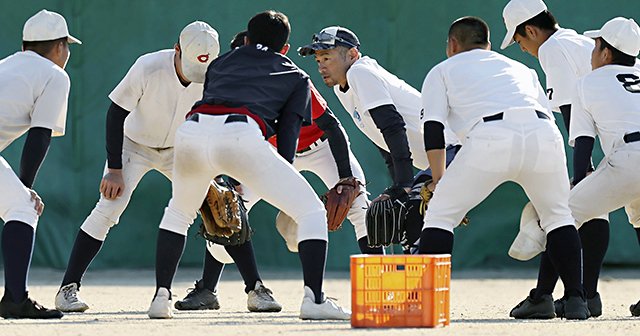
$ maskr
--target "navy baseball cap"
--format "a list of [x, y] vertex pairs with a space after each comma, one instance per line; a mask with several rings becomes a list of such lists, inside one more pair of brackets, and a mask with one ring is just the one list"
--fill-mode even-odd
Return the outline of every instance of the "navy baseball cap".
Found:
[[306, 56], [313, 55], [316, 50], [323, 50], [335, 48], [337, 46], [343, 46], [349, 48], [359, 48], [360, 44], [358, 37], [350, 30], [339, 26], [333, 26], [322, 29], [319, 33], [313, 35], [312, 39], [312, 43], [299, 48], [298, 49], [298, 53], [302, 56]]

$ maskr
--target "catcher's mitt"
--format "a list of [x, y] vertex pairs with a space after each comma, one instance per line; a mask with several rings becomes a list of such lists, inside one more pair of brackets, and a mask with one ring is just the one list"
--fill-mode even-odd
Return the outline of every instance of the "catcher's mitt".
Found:
[[[420, 209], [420, 214], [424, 215], [428, 207], [428, 205], [430, 201], [433, 196], [433, 191], [432, 191], [428, 189], [428, 185], [433, 181], [431, 180], [427, 180], [422, 187], [420, 191], [421, 200]], [[470, 220], [466, 215], [461, 221], [459, 225], [468, 225]]]
[[219, 233], [209, 234], [205, 227], [204, 220], [200, 227], [199, 234], [206, 239], [209, 243], [213, 243], [221, 245], [241, 245], [251, 240], [251, 237], [254, 231], [249, 224], [248, 217], [248, 211], [244, 204], [245, 201], [240, 198], [238, 204], [240, 212], [241, 226], [240, 231], [234, 233], [227, 237], [228, 236], [223, 235], [223, 230]]
[[372, 202], [366, 212], [366, 223], [367, 229], [368, 245], [373, 247], [382, 246], [387, 246], [391, 244], [398, 244], [402, 238], [405, 228], [404, 228], [407, 211], [407, 206], [408, 196], [404, 189], [400, 187], [387, 188], [384, 193], [390, 196], [388, 199]]
[[243, 223], [242, 218], [241, 205], [242, 201], [238, 193], [230, 186], [225, 183], [218, 183], [211, 181], [207, 194], [200, 209], [200, 213], [203, 221], [204, 230], [208, 235], [213, 236], [229, 237], [235, 233], [240, 231]]
[[[342, 179], [332, 188], [321, 197], [327, 213], [328, 231], [334, 231], [340, 229], [354, 201], [362, 192], [359, 188], [363, 185], [356, 177], [350, 177]], [[338, 193], [338, 188], [342, 189], [340, 193]]]

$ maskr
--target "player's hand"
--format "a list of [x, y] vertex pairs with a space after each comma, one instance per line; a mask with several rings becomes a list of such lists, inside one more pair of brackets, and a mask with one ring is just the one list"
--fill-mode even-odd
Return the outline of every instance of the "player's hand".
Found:
[[39, 215], [40, 217], [43, 212], [44, 208], [44, 204], [42, 200], [38, 194], [32, 189], [29, 189], [30, 195], [31, 195], [31, 199], [35, 204], [34, 209], [36, 210], [38, 217]]
[[427, 185], [427, 189], [432, 192], [434, 192], [436, 188], [437, 184], [438, 183], [436, 183], [432, 181], [432, 182]]
[[117, 198], [122, 195], [125, 187], [121, 169], [109, 169], [107, 174], [103, 178], [100, 185], [100, 192], [106, 199], [113, 200]]
[[235, 191], [242, 196], [243, 195], [244, 195], [243, 187], [242, 184], [239, 184], [234, 186]]
[[352, 177], [343, 178], [339, 180], [337, 184], [336, 191], [337, 194], [341, 194], [343, 190], [344, 185], [340, 184], [342, 182], [346, 180], [353, 179], [354, 177], [350, 176]]

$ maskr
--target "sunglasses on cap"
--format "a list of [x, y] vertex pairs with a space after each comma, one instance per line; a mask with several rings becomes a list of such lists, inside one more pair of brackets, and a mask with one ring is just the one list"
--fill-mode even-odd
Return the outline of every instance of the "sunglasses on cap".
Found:
[[353, 48], [355, 48], [359, 47], [353, 43], [348, 41], [333, 34], [326, 32], [325, 31], [312, 35], [312, 42], [315, 43], [319, 43], [329, 45], [335, 45], [336, 41], [347, 45]]

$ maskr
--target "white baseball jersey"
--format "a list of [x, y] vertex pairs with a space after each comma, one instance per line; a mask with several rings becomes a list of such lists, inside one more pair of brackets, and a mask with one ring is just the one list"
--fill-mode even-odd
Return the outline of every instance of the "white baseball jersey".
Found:
[[535, 71], [518, 62], [492, 51], [476, 49], [455, 55], [435, 66], [427, 75], [422, 88], [422, 105], [425, 112], [422, 117], [423, 121], [433, 120], [444, 124], [448, 122], [452, 131], [463, 141], [468, 131], [484, 117], [514, 109], [531, 108], [549, 114], [548, 101], [542, 89]]
[[599, 137], [604, 155], [610, 154], [615, 147], [620, 144], [625, 134], [640, 131], [640, 68], [616, 65], [608, 65], [597, 69], [578, 81], [572, 109], [572, 117], [569, 140], [571, 146], [575, 145], [575, 139], [581, 136]]
[[49, 60], [32, 51], [25, 51], [16, 53], [0, 61], [0, 152], [32, 127], [40, 127], [52, 129], [52, 136], [62, 136], [65, 132], [65, 128], [70, 82], [68, 75], [64, 70]]
[[195, 102], [201, 99], [203, 90], [203, 84], [192, 83], [185, 87], [179, 82], [174, 65], [174, 50], [169, 49], [143, 55], [137, 60], [123, 79], [109, 96], [112, 101], [126, 110], [131, 112], [125, 121], [124, 134], [135, 142], [149, 147], [160, 148], [172, 147], [175, 133], [179, 125], [185, 121], [185, 117]]
[[[334, 88], [334, 92], [359, 129], [380, 148], [389, 151], [382, 134], [371, 117], [369, 110], [384, 105], [393, 104], [404, 120], [409, 144], [415, 166], [421, 169], [426, 169], [428, 165], [424, 151], [422, 131], [422, 125], [420, 121], [421, 107], [420, 94], [417, 90], [382, 67], [373, 59], [367, 56], [363, 56], [353, 64], [347, 72], [347, 81], [350, 89], [343, 93], [337, 84]], [[457, 139], [448, 131], [446, 142], [450, 144], [457, 143]]]
[[561, 28], [552, 35], [540, 46], [538, 55], [541, 66], [546, 76], [546, 92], [551, 104], [552, 111], [560, 112], [559, 106], [572, 104], [572, 99], [576, 83], [579, 78], [587, 74], [592, 71], [591, 60], [591, 54], [595, 44], [593, 39], [578, 34], [573, 30]]

